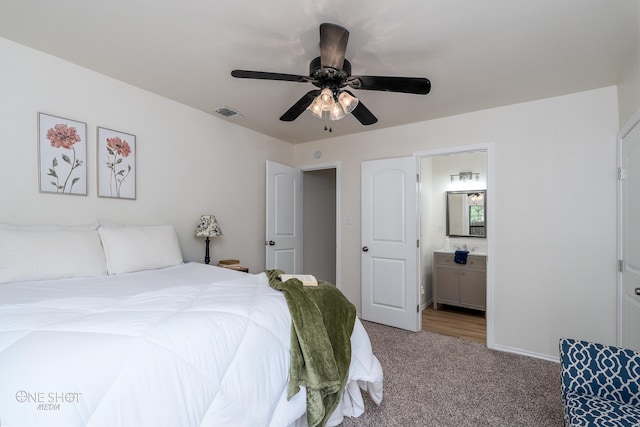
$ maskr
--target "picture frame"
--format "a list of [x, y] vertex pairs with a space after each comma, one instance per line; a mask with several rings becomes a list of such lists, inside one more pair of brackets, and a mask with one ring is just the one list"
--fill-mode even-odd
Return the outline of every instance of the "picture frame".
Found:
[[136, 200], [136, 135], [102, 127], [97, 127], [97, 165], [98, 197], [126, 199]]
[[39, 191], [43, 193], [52, 193], [78, 195], [87, 195], [87, 171], [86, 167], [87, 149], [87, 123], [39, 112], [38, 117], [38, 135]]

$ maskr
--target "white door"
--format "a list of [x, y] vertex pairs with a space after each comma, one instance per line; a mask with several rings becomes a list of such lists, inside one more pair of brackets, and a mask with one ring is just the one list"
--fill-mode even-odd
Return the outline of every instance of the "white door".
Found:
[[619, 335], [618, 339], [621, 346], [640, 351], [640, 122], [636, 121], [634, 125], [620, 135], [619, 151], [620, 155], [619, 164], [620, 170], [619, 189], [619, 213], [620, 217], [619, 226], [619, 255], [621, 270], [619, 274]]
[[267, 161], [266, 168], [266, 236], [265, 240], [266, 250], [266, 269], [279, 269], [290, 274], [302, 274], [302, 201], [302, 171], [275, 162]]
[[417, 244], [418, 228], [416, 159], [411, 157], [362, 162], [361, 166], [362, 242], [362, 318], [367, 320], [412, 331], [419, 331], [421, 327], [421, 312], [419, 308], [419, 291], [417, 269], [418, 248]]

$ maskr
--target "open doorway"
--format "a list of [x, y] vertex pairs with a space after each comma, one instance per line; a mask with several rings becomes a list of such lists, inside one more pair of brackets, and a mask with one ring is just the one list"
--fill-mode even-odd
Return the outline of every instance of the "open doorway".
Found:
[[309, 170], [303, 170], [303, 271], [314, 274], [317, 278], [337, 285], [336, 263], [337, 259], [337, 169], [333, 167], [332, 168]]
[[[482, 226], [487, 230], [492, 226], [487, 222], [486, 207], [486, 197], [491, 197], [488, 187], [488, 150], [475, 148], [470, 150], [419, 154], [420, 180], [421, 239], [420, 262], [421, 303], [423, 310], [423, 330], [455, 336], [472, 341], [487, 343], [488, 284], [487, 275], [488, 235], [477, 236], [479, 219], [483, 222]], [[459, 214], [447, 205], [447, 193], [469, 195], [469, 200], [477, 200], [478, 193], [484, 198], [482, 210], [474, 203], [465, 203]], [[450, 229], [456, 221], [454, 214], [462, 215], [462, 222], [466, 224], [465, 232]], [[456, 250], [469, 251], [463, 265], [454, 262]], [[481, 211], [483, 218], [476, 217]]]
[[265, 265], [267, 269], [277, 269], [294, 274], [314, 274], [317, 278], [334, 284], [340, 289], [340, 228], [338, 220], [340, 201], [340, 165], [336, 163], [297, 168], [270, 161], [266, 161], [266, 176]]

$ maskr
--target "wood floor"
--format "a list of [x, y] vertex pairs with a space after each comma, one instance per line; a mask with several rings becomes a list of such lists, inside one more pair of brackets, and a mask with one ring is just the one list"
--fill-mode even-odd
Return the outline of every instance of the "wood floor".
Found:
[[444, 335], [452, 336], [475, 342], [486, 344], [486, 318], [484, 312], [456, 307], [439, 305], [439, 310], [434, 310], [432, 304], [423, 310], [422, 315], [422, 329], [428, 331]]

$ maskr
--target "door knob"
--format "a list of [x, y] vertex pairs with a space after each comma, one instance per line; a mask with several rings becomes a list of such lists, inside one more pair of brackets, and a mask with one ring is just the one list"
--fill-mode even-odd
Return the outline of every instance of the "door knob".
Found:
[[368, 252], [369, 248], [367, 246], [363, 246], [362, 249], [363, 252]]
[[635, 294], [640, 296], [640, 288], [635, 288]]
[[276, 243], [272, 240], [268, 240], [270, 241], [265, 241], [265, 245], [274, 246], [275, 244]]

